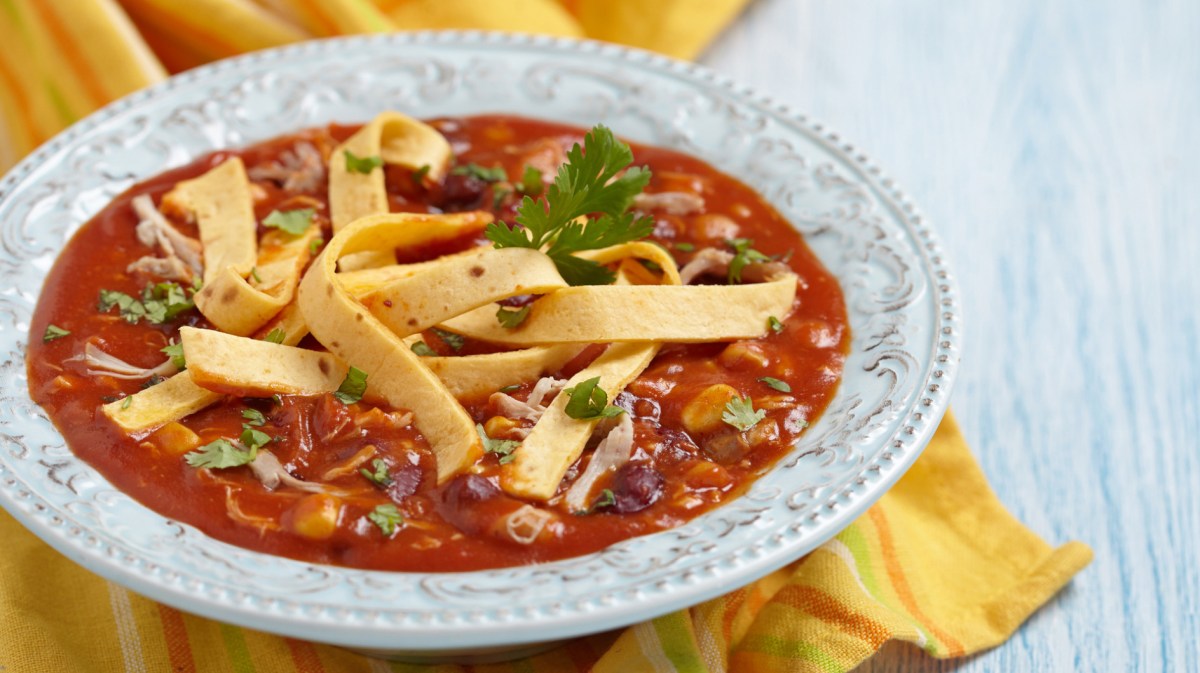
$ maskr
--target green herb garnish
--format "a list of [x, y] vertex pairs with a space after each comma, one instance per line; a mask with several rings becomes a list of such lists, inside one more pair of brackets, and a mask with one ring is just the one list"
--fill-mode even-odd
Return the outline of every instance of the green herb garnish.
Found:
[[265, 424], [266, 420], [264, 414], [256, 409], [248, 408], [241, 412], [242, 417], [247, 420], [246, 425], [260, 427]]
[[43, 337], [43, 343], [49, 343], [55, 340], [68, 336], [71, 332], [50, 323], [46, 328]]
[[317, 254], [317, 250], [324, 244], [324, 240], [322, 238], [318, 238], [311, 241], [309, 245], [309, 252], [311, 256], [315, 256]]
[[344, 379], [341, 383], [337, 391], [333, 393], [336, 398], [347, 405], [358, 402], [362, 397], [365, 392], [367, 384], [367, 374], [363, 371], [356, 368], [357, 367], [350, 366]]
[[768, 325], [771, 331], [777, 334], [782, 332], [784, 330], [784, 326], [780, 320], [774, 316], [768, 316]]
[[585, 509], [574, 512], [575, 516], [584, 516], [592, 514], [600, 509], [613, 506], [616, 502], [615, 495], [611, 489], [603, 489], [599, 497], [593, 502], [591, 506]]
[[274, 328], [265, 336], [263, 340], [275, 344], [283, 344], [286, 337], [286, 332], [281, 328]]
[[608, 404], [608, 395], [599, 385], [600, 377], [596, 376], [563, 391], [570, 397], [564, 409], [568, 416], [575, 419], [584, 420], [613, 417], [625, 412], [621, 408]]
[[174, 366], [181, 370], [186, 369], [186, 360], [184, 354], [182, 343], [172, 343], [159, 350], [169, 357]]
[[376, 506], [372, 512], [367, 515], [367, 518], [378, 527], [385, 536], [390, 537], [396, 532], [398, 526], [403, 522], [403, 518], [395, 504], [388, 503]]
[[411, 173], [411, 178], [414, 184], [421, 185], [431, 169], [430, 164], [425, 164]]
[[757, 380], [778, 391], [785, 393], [790, 393], [792, 389], [789, 384], [781, 380], [771, 377], [762, 377]]
[[348, 150], [344, 150], [345, 162], [345, 166], [347, 171], [363, 174], [369, 174], [374, 170], [382, 166], [384, 162], [380, 156], [359, 157]]
[[477, 433], [482, 441], [485, 452], [496, 454], [500, 464], [507, 464], [516, 458], [514, 451], [520, 446], [520, 442], [513, 440], [503, 440], [490, 438], [487, 434], [482, 424], [476, 424]]
[[[162, 324], [174, 318], [185, 311], [194, 308], [194, 304], [187, 291], [177, 283], [172, 282], [150, 283], [143, 289], [140, 300], [120, 291], [100, 290], [98, 308], [99, 312], [107, 312], [116, 307], [121, 317], [131, 324], [136, 324], [144, 319], [154, 324]], [[193, 296], [196, 290], [192, 288]]]
[[684, 252], [691, 252], [695, 250], [694, 244], [687, 242], [679, 242], [674, 244], [674, 249]]
[[316, 210], [309, 208], [286, 211], [273, 210], [261, 223], [266, 227], [279, 229], [293, 236], [298, 236], [304, 233], [312, 223]]
[[133, 397], [128, 395], [123, 398], [122, 404], [120, 405], [120, 409], [125, 410], [130, 407], [132, 403]]
[[473, 177], [488, 183], [507, 181], [507, 172], [500, 166], [495, 166], [491, 168], [486, 168], [474, 163], [470, 163], [466, 165], [457, 166], [452, 170], [452, 174], [456, 175]]
[[250, 271], [250, 275], [256, 283], [261, 284], [262, 280], [258, 272], [257, 267], [252, 267]]
[[531, 165], [526, 165], [520, 182], [514, 186], [520, 193], [535, 197], [540, 196], [544, 189], [543, 175], [542, 171]]
[[505, 328], [514, 329], [523, 323], [526, 319], [531, 309], [531, 305], [527, 305], [519, 309], [510, 309], [503, 307], [498, 308], [496, 316], [500, 324]]
[[616, 274], [596, 262], [573, 256], [575, 252], [598, 249], [643, 238], [653, 231], [653, 220], [649, 217], [635, 218], [628, 210], [634, 198], [648, 183], [651, 173], [643, 167], [628, 168], [633, 160], [631, 148], [618, 140], [605, 126], [597, 126], [585, 136], [583, 148], [575, 144], [544, 196], [536, 200], [527, 194], [517, 212], [516, 221], [523, 229], [498, 220], [487, 226], [485, 235], [497, 248], [518, 247], [541, 249], [553, 260], [564, 279], [572, 285], [594, 285], [611, 284]]
[[393, 479], [389, 475], [387, 463], [381, 459], [377, 458], [372, 461], [372, 471], [365, 468], [360, 468], [360, 473], [371, 482], [381, 487], [385, 487], [389, 486], [393, 483]]
[[257, 454], [257, 447], [249, 448], [243, 448], [226, 439], [221, 438], [201, 447], [197, 450], [187, 453], [185, 459], [190, 466], [201, 468], [223, 469], [245, 465], [253, 461]]
[[434, 334], [451, 348], [455, 352], [461, 351], [465, 344], [465, 338], [461, 335], [437, 328], [430, 329]]
[[492, 207], [493, 210], [499, 210], [503, 205], [505, 200], [512, 192], [512, 190], [498, 188], [493, 190]]
[[743, 432], [748, 430], [764, 418], [766, 414], [765, 410], [754, 410], [751, 398], [747, 397], [733, 397], [726, 405], [721, 419], [726, 423]]
[[520, 389], [521, 385], [519, 384], [512, 384], [503, 387], [498, 390], [498, 392], [506, 394]]
[[410, 348], [415, 354], [422, 357], [436, 357], [438, 354], [428, 344], [423, 341], [415, 341]]
[[734, 257], [730, 262], [727, 279], [730, 284], [742, 282], [741, 273], [744, 267], [751, 263], [758, 263], [770, 261], [772, 259], [763, 253], [752, 248], [754, 240], [745, 238], [728, 239], [726, 243], [734, 250]]

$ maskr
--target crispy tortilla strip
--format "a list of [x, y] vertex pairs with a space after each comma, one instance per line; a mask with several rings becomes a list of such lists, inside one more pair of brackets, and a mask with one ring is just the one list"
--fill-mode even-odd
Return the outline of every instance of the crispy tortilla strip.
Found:
[[103, 413], [124, 430], [132, 434], [147, 431], [196, 412], [222, 399], [222, 395], [200, 387], [193, 382], [189, 371], [185, 370], [158, 384], [145, 389], [129, 397], [106, 404], [102, 408]]
[[539, 251], [527, 248], [484, 249], [469, 254], [443, 258], [414, 275], [396, 281], [362, 297], [362, 303], [383, 323], [402, 336], [420, 331], [465, 312], [501, 299], [524, 294], [544, 294], [567, 286], [550, 258]]
[[656, 264], [661, 268], [663, 276], [663, 285], [682, 285], [678, 268], [671, 254], [662, 246], [644, 241], [636, 241], [592, 251], [576, 252], [576, 256], [594, 261], [604, 265], [627, 259], [642, 259]]
[[448, 142], [436, 129], [413, 118], [394, 112], [383, 112], [335, 149], [329, 163], [329, 195], [332, 224], [335, 234], [348, 224], [364, 216], [388, 213], [389, 209], [383, 169], [375, 169], [366, 174], [348, 170], [345, 152], [349, 151], [358, 158], [380, 157], [384, 162], [414, 170], [429, 166], [427, 178], [436, 182], [444, 176], [452, 151]]
[[198, 329], [184, 326], [180, 330], [181, 342], [192, 380], [196, 385], [214, 392], [245, 397], [268, 397], [274, 394], [314, 395], [338, 389], [347, 372], [347, 366], [331, 354], [230, 335], [214, 330]]
[[254, 339], [265, 340], [276, 328], [284, 333], [283, 339], [280, 343], [284, 345], [293, 346], [299, 344], [308, 333], [308, 328], [297, 302], [294, 300], [286, 306], [273, 318], [257, 330], [253, 335]]
[[206, 285], [227, 267], [231, 267], [240, 275], [246, 275], [254, 265], [257, 255], [256, 222], [248, 180], [242, 159], [234, 156], [198, 178], [180, 182], [163, 197], [163, 206], [168, 210], [195, 220], [199, 231], [205, 266], [203, 280]]
[[574, 344], [552, 345], [492, 354], [451, 357], [426, 357], [423, 361], [442, 381], [456, 398], [463, 399], [487, 395], [508, 385], [524, 383], [559, 370], [582, 350], [583, 346]]
[[760, 338], [766, 333], [768, 316], [785, 316], [789, 311], [795, 296], [796, 276], [789, 275], [773, 282], [748, 285], [720, 286], [591, 286], [571, 287], [554, 292], [534, 302], [529, 316], [520, 327], [509, 329], [497, 324], [494, 305], [485, 306], [442, 323], [445, 329], [473, 338], [510, 346], [528, 346], [561, 343], [582, 343], [652, 341], [687, 343]]
[[442, 482], [473, 464], [482, 453], [482, 445], [471, 418], [446, 387], [401, 340], [349, 294], [336, 276], [336, 264], [342, 256], [367, 250], [390, 249], [452, 239], [470, 230], [473, 225], [459, 218], [411, 214], [389, 214], [364, 218], [353, 223], [337, 234], [305, 275], [299, 290], [299, 304], [312, 333], [322, 344], [343, 361], [366, 372], [369, 391], [395, 408], [411, 410], [415, 415], [416, 426], [427, 439], [437, 459], [438, 483]]
[[292, 300], [301, 275], [310, 258], [310, 242], [320, 237], [320, 229], [312, 225], [302, 235], [296, 236], [276, 231], [268, 232], [263, 238], [263, 243], [254, 271], [256, 288], [231, 266], [216, 273], [194, 297], [197, 307], [213, 325], [227, 333], [243, 336], [253, 333], [279, 313]]
[[[507, 492], [515, 496], [545, 501], [553, 496], [572, 463], [579, 458], [598, 420], [577, 420], [566, 415], [565, 406], [570, 397], [564, 392], [557, 396], [513, 455], [516, 459], [501, 468], [501, 486]], [[657, 354], [660, 344], [629, 343], [612, 345], [590, 365], [569, 379], [568, 388], [594, 377], [600, 376], [600, 385], [612, 401], [628, 383], [639, 375]]]

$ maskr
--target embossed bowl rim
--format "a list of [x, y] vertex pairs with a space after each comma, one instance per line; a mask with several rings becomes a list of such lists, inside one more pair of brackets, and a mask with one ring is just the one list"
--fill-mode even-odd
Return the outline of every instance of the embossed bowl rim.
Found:
[[[308, 60], [317, 63], [361, 50], [413, 47], [428, 50], [471, 47], [489, 55], [507, 50], [548, 56], [581, 54], [628, 73], [667, 77], [730, 102], [804, 137], [844, 164], [910, 236], [921, 272], [928, 278], [928, 301], [933, 301], [932, 343], [921, 344], [922, 370], [916, 373], [918, 395], [900, 413], [893, 432], [875, 439], [878, 449], [851, 481], [830, 489], [820, 506], [755, 550], [727, 550], [709, 565], [625, 586], [598, 599], [557, 602], [542, 596], [504, 608], [474, 608], [469, 605], [421, 606], [413, 610], [291, 597], [281, 597], [264, 588], [261, 596], [246, 596], [246, 588], [228, 586], [187, 568], [164, 568], [139, 558], [139, 552], [113, 534], [98, 530], [99, 541], [67, 532], [62, 520], [71, 516], [62, 504], [49, 502], [15, 474], [14, 442], [22, 436], [3, 429], [4, 452], [0, 452], [0, 504], [31, 530], [63, 554], [100, 575], [164, 603], [208, 617], [279, 634], [347, 646], [428, 651], [541, 642], [620, 627], [704, 601], [752, 581], [814, 550], [859, 516], [904, 473], [930, 439], [948, 405], [961, 347], [957, 289], [932, 230], [908, 198], [868, 157], [825, 126], [701, 66], [634, 49], [591, 41], [469, 31], [444, 31], [315, 40], [229, 59], [189, 71], [112, 103], [60, 133], [13, 168], [0, 182], [0, 208], [39, 181], [27, 177], [43, 162], [74, 147], [82, 137], [110, 119], [179, 92], [213, 84], [256, 65]], [[284, 565], [385, 585], [414, 574], [414, 584], [452, 575], [466, 587], [473, 576], [483, 584], [502, 573], [553, 577], [560, 566], [585, 567], [602, 553], [537, 566], [462, 574], [392, 573], [320, 567], [233, 548], [195, 533], [209, 548]], [[17, 310], [0, 332], [28, 330], [28, 315]], [[27, 392], [5, 384], [7, 402], [29, 403]], [[590, 581], [561, 573], [550, 584]], [[35, 409], [23, 426], [49, 423]], [[9, 249], [0, 252], [0, 262], [21, 263]], [[720, 508], [689, 523], [689, 527], [725, 509]], [[676, 529], [634, 540], [680, 533]], [[23, 371], [23, 350], [13, 353]], [[535, 116], [536, 110], [505, 110]]]

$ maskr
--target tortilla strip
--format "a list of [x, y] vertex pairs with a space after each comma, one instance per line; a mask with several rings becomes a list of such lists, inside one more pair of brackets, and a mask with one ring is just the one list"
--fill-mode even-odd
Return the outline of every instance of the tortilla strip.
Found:
[[104, 414], [124, 430], [131, 434], [150, 430], [169, 422], [190, 415], [220, 400], [222, 395], [197, 386], [193, 381], [189, 371], [185, 370], [157, 384], [126, 398], [106, 404], [101, 408]]
[[232, 267], [226, 267], [212, 276], [194, 298], [197, 308], [215, 326], [225, 332], [241, 336], [249, 335], [266, 323], [291, 302], [301, 275], [310, 258], [310, 242], [320, 237], [319, 227], [311, 226], [298, 237], [276, 231], [268, 232], [263, 238], [263, 243], [254, 272], [258, 277], [256, 289]]
[[[539, 251], [527, 248], [483, 248], [470, 254], [444, 258], [415, 275], [395, 281], [362, 297], [361, 302], [383, 323], [400, 335], [418, 332], [454, 316], [501, 299], [524, 294], [544, 294], [567, 286], [551, 259]], [[493, 310], [493, 323], [497, 321]]]
[[218, 331], [185, 327], [180, 327], [180, 337], [191, 378], [196, 385], [214, 392], [245, 397], [269, 397], [275, 394], [314, 395], [338, 389], [347, 372], [347, 366], [331, 354], [225, 334]]
[[426, 176], [429, 180], [438, 181], [444, 176], [452, 151], [448, 141], [434, 128], [415, 119], [396, 112], [385, 112], [378, 115], [334, 150], [329, 163], [329, 197], [332, 225], [335, 234], [352, 222], [364, 216], [388, 213], [389, 209], [383, 169], [375, 169], [366, 174], [348, 170], [345, 154], [347, 150], [358, 158], [380, 157], [384, 162], [413, 170], [429, 166]]
[[265, 340], [271, 333], [277, 329], [283, 332], [282, 345], [295, 346], [308, 335], [308, 328], [297, 302], [293, 300], [275, 316], [253, 334], [254, 339]]
[[[567, 416], [565, 408], [570, 396], [565, 391], [557, 396], [513, 455], [513, 461], [501, 467], [501, 487], [510, 494], [530, 499], [545, 500], [553, 496], [571, 465], [579, 458], [599, 419], [579, 420]], [[660, 343], [628, 343], [612, 345], [585, 369], [569, 379], [568, 388], [597, 376], [601, 378], [598, 386], [605, 390], [611, 400], [646, 368], [659, 350]]]
[[299, 304], [312, 333], [323, 345], [345, 362], [367, 373], [368, 391], [396, 408], [413, 411], [417, 428], [426, 437], [437, 460], [438, 482], [443, 482], [474, 463], [482, 453], [482, 444], [470, 416], [446, 387], [400, 339], [408, 334], [394, 334], [348, 293], [337, 278], [336, 265], [341, 256], [369, 250], [390, 249], [452, 239], [471, 229], [471, 224], [460, 218], [398, 213], [363, 218], [346, 227], [331, 240], [323, 253], [304, 276], [299, 289]]
[[232, 157], [200, 177], [179, 182], [163, 199], [163, 206], [172, 211], [183, 214], [196, 221], [203, 249], [204, 269], [203, 279], [206, 286], [227, 267], [231, 267], [240, 275], [247, 275], [255, 263], [257, 252], [256, 229], [257, 225], [247, 176], [242, 160], [238, 157]]
[[582, 286], [561, 289], [534, 302], [530, 314], [523, 324], [514, 329], [502, 327], [495, 318], [495, 305], [485, 306], [444, 322], [445, 329], [473, 338], [504, 345], [527, 346], [560, 343], [586, 343], [648, 341], [688, 343], [760, 338], [766, 334], [768, 316], [784, 316], [789, 312], [795, 295], [797, 276], [789, 275], [775, 281], [757, 284], [726, 286]]
[[450, 392], [458, 399], [462, 399], [487, 395], [509, 385], [532, 381], [546, 374], [559, 370], [582, 350], [583, 346], [572, 344], [563, 344], [490, 354], [449, 357], [425, 357], [423, 363], [440, 378]]

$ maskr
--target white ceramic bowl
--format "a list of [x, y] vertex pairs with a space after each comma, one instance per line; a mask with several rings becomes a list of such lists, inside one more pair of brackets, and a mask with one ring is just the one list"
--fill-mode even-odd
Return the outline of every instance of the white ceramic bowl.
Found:
[[[615, 628], [700, 602], [743, 585], [811, 551], [864, 511], [913, 463], [944, 413], [959, 357], [958, 295], [934, 235], [908, 199], [859, 150], [823, 127], [697, 66], [601, 43], [475, 33], [423, 33], [317, 41], [240, 57], [188, 72], [108, 106], [58, 135], [0, 181], [0, 343], [3, 403], [0, 407], [0, 504], [57, 550], [100, 575], [181, 610], [293, 637], [412, 657], [505, 656], [549, 641]], [[215, 149], [239, 146], [330, 121], [357, 122], [389, 107], [420, 117], [506, 112], [587, 126], [602, 121], [627, 138], [692, 153], [751, 184], [793, 222], [844, 288], [854, 337], [841, 388], [828, 410], [786, 457], [742, 497], [679, 528], [621, 542], [595, 554], [541, 565], [464, 573], [388, 573], [309, 564], [232, 547], [139, 505], [74, 456], [26, 391], [24, 354], [29, 322], [45, 272], [71, 233], [130, 185]]]

